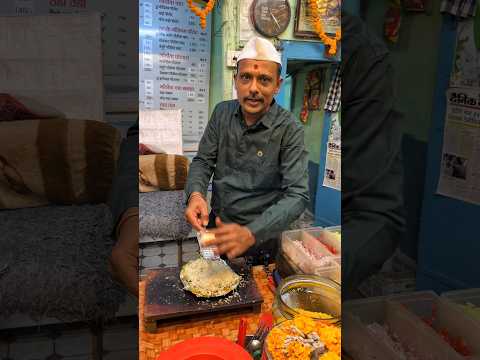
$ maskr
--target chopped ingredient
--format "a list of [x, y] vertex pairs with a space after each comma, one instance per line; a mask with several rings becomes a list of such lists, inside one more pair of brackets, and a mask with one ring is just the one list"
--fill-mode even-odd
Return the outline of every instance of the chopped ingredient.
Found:
[[301, 315], [312, 318], [319, 319], [330, 319], [333, 317], [329, 314], [320, 312], [313, 312], [305, 310], [299, 308], [295, 308], [294, 310]]
[[288, 320], [273, 329], [267, 339], [267, 348], [274, 360], [306, 360], [310, 359], [311, 354], [314, 350], [320, 355], [319, 360], [335, 360], [340, 359], [341, 343], [341, 329], [334, 325], [325, 324], [320, 321], [315, 321], [311, 317], [303, 315], [299, 315], [292, 320]]
[[[325, 266], [331, 263], [331, 258], [323, 253], [319, 252], [319, 247], [308, 247], [304, 242], [300, 241], [293, 241], [294, 246], [299, 250], [300, 250], [300, 254], [304, 254], [307, 255], [308, 259], [313, 261], [318, 260], [318, 265], [321, 266]], [[318, 242], [318, 244], [323, 245], [322, 243]]]
[[413, 348], [401, 342], [399, 337], [386, 325], [381, 325], [377, 323], [372, 323], [367, 326], [368, 330], [380, 341], [389, 347], [394, 352], [398, 355], [399, 359], [406, 360], [419, 360], [421, 359], [417, 353], [416, 349]]
[[470, 356], [473, 354], [463, 338], [454, 336], [449, 333], [447, 329], [443, 328], [439, 328], [434, 326], [436, 315], [436, 309], [434, 309], [432, 316], [427, 318], [424, 318], [423, 321], [435, 330], [456, 352], [464, 356]]

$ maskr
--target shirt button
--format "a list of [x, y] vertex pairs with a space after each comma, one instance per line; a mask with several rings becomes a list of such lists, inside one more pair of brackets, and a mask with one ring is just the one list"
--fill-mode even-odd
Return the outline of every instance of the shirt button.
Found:
[[257, 156], [260, 157], [264, 156], [263, 155], [263, 152], [260, 150], [257, 151]]

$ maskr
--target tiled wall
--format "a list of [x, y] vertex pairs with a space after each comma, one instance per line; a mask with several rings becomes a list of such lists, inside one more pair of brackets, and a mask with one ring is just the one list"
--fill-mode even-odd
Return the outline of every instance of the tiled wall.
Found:
[[[175, 241], [162, 241], [143, 243], [140, 244], [139, 256], [140, 276], [144, 276], [149, 269], [168, 267], [178, 267], [182, 261], [185, 262], [198, 257], [198, 252], [199, 250], [196, 238], [190, 238], [179, 242]], [[181, 249], [181, 256], [179, 253], [179, 249]]]
[[[55, 353], [63, 357], [57, 359], [64, 359], [87, 360], [92, 359], [92, 335], [88, 329], [80, 329], [76, 330], [67, 330], [58, 332], [58, 336], [54, 341], [47, 331], [40, 330], [34, 334], [24, 335], [18, 335], [10, 340], [10, 350], [8, 354], [8, 345], [5, 337], [0, 338], [0, 359], [6, 359], [8, 355], [8, 360], [44, 360], [54, 354], [54, 343], [55, 345]], [[104, 360], [129, 360], [138, 358], [138, 334], [137, 321], [135, 320], [128, 324], [119, 324], [106, 327], [103, 338]]]

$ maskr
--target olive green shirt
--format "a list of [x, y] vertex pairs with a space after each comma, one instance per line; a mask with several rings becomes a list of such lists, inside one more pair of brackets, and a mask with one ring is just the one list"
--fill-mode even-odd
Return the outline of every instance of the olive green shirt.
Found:
[[225, 222], [246, 225], [255, 236], [257, 243], [276, 237], [287, 228], [289, 224], [301, 215], [309, 202], [307, 155], [304, 144], [304, 130], [296, 121], [294, 115], [282, 108], [273, 101], [269, 111], [265, 114], [252, 126], [247, 126], [242, 114], [239, 102], [234, 100], [219, 103], [215, 108], [199, 145], [199, 150], [190, 167], [186, 188], [187, 199], [192, 192], [206, 193], [209, 182], [213, 173], [211, 210]]

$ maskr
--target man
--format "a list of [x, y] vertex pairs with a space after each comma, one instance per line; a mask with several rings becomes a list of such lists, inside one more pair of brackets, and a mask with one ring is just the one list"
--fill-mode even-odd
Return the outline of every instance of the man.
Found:
[[[248, 41], [238, 58], [235, 82], [238, 100], [225, 101], [216, 106], [199, 145], [199, 150], [190, 167], [186, 188], [188, 203], [185, 213], [186, 220], [199, 232], [209, 225], [216, 237], [205, 246], [216, 246], [218, 253], [232, 259], [241, 255], [254, 256], [254, 262], [260, 262], [258, 255], [262, 252], [273, 258], [277, 250], [278, 235], [305, 210], [309, 199], [308, 190], [307, 153], [304, 146], [304, 133], [292, 114], [276, 104], [274, 98], [281, 86], [281, 56], [268, 40], [255, 37]], [[213, 173], [212, 211], [209, 219], [206, 191]]]
[[113, 183], [110, 199], [110, 205], [112, 212], [115, 226], [114, 235], [116, 242], [112, 251], [109, 264], [111, 272], [114, 278], [123, 284], [132, 295], [138, 297], [138, 242], [139, 238], [138, 179], [138, 143], [139, 139], [138, 118], [136, 124], [131, 127], [128, 131], [127, 138], [123, 141], [118, 162], [119, 167]]
[[399, 113], [394, 110], [393, 71], [388, 52], [385, 46], [366, 26], [359, 18], [342, 13], [342, 62], [341, 67], [342, 89], [342, 237], [344, 241], [342, 248], [342, 297], [347, 298], [355, 296], [357, 286], [367, 277], [380, 269], [383, 263], [390, 257], [404, 233], [405, 223], [403, 208], [403, 189], [402, 185], [403, 173], [401, 158], [401, 143], [402, 133]]

